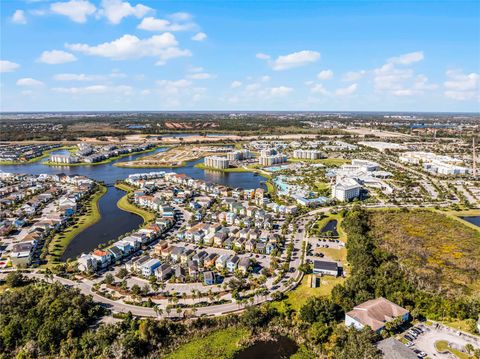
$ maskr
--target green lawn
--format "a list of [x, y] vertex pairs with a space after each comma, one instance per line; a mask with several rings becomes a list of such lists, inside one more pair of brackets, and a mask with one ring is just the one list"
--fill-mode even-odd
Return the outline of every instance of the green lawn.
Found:
[[128, 197], [129, 193], [133, 191], [133, 188], [127, 185], [123, 184], [116, 184], [115, 187], [126, 192], [127, 192], [117, 203], [118, 208], [122, 209], [122, 210], [136, 214], [142, 217], [145, 222], [150, 222], [155, 220], [156, 216], [155, 214], [142, 208], [136, 206], [128, 201]]
[[55, 235], [51, 241], [48, 248], [49, 256], [49, 261], [57, 259], [61, 256], [72, 239], [87, 228], [99, 221], [101, 217], [98, 206], [99, 199], [106, 193], [107, 189], [105, 186], [99, 186], [99, 188], [88, 203], [85, 204], [85, 214], [79, 217], [74, 225], [70, 226], [63, 231]]
[[435, 342], [435, 346], [437, 350], [441, 352], [445, 351], [449, 351], [459, 359], [469, 359], [474, 357], [458, 350], [454, 349], [449, 346], [447, 341], [442, 340], [440, 341]]
[[316, 288], [310, 288], [310, 279], [311, 275], [305, 275], [302, 280], [300, 284], [292, 291], [286, 293], [287, 298], [279, 302], [273, 302], [272, 306], [276, 308], [281, 312], [284, 310], [285, 304], [289, 304], [291, 308], [298, 312], [301, 307], [305, 304], [310, 297], [321, 296], [329, 296], [332, 290], [335, 285], [340, 284], [344, 282], [345, 278], [339, 277], [335, 278], [330, 276], [325, 276], [321, 278], [321, 283], [320, 287]]
[[216, 331], [202, 338], [196, 339], [182, 346], [173, 352], [166, 356], [166, 359], [188, 359], [192, 358], [199, 359], [224, 359], [233, 358], [236, 352], [242, 349], [240, 342], [244, 339], [249, 338], [250, 332], [248, 329], [231, 327]]

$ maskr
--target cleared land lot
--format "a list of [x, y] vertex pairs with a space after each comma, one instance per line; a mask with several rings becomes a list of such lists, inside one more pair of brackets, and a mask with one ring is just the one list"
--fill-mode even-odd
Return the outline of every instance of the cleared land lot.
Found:
[[199, 147], [189, 146], [180, 146], [178, 147], [174, 147], [166, 151], [157, 153], [153, 155], [142, 157], [134, 161], [116, 163], [115, 166], [136, 168], [175, 167], [179, 167], [184, 166], [186, 162], [192, 161], [207, 156], [219, 154], [222, 151], [215, 151], [222, 147], [206, 146]]
[[408, 274], [423, 288], [429, 290], [439, 290], [444, 293], [453, 295], [457, 294], [470, 295], [480, 290], [480, 231], [467, 227], [457, 220], [435, 211], [421, 210], [387, 210], [385, 211], [372, 211], [371, 222], [372, 236], [378, 239], [381, 247], [397, 256]]

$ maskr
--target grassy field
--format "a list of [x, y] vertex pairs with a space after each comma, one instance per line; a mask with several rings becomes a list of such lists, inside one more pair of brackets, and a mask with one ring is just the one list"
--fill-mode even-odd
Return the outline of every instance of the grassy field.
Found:
[[444, 351], [448, 351], [452, 353], [453, 355], [459, 359], [469, 359], [474, 357], [450, 347], [447, 341], [441, 340], [434, 343], [437, 350], [442, 352]]
[[372, 235], [378, 239], [382, 248], [396, 255], [409, 274], [423, 288], [433, 290], [440, 290], [452, 294], [470, 294], [480, 290], [480, 231], [462, 225], [459, 221], [436, 211], [422, 210], [389, 210], [387, 211], [372, 211], [371, 221]]
[[441, 323], [452, 328], [465, 332], [473, 334], [475, 334], [474, 330], [472, 330], [475, 326], [475, 320], [471, 319], [467, 319], [465, 320], [445, 321], [441, 321]]
[[187, 359], [191, 358], [200, 359], [224, 359], [233, 358], [236, 352], [242, 349], [240, 342], [251, 334], [248, 329], [231, 327], [229, 328], [216, 331], [202, 338], [196, 339], [188, 343], [183, 345], [175, 351], [166, 356], [166, 359]]
[[292, 291], [286, 293], [287, 298], [279, 302], [274, 302], [271, 304], [281, 312], [284, 311], [285, 305], [287, 304], [293, 309], [298, 312], [301, 307], [305, 304], [310, 297], [321, 296], [329, 296], [334, 286], [344, 282], [345, 278], [339, 277], [337, 278], [329, 276], [325, 276], [321, 278], [321, 283], [320, 287], [316, 288], [310, 288], [310, 279], [311, 275], [305, 275], [299, 285]]
[[127, 185], [123, 184], [116, 184], [115, 187], [128, 193], [117, 202], [117, 206], [122, 210], [136, 214], [142, 217], [145, 222], [150, 222], [157, 218], [155, 214], [132, 204], [128, 201], [128, 197], [129, 193], [133, 191], [133, 188]]
[[72, 239], [87, 228], [99, 221], [101, 217], [98, 206], [99, 199], [106, 193], [107, 189], [105, 186], [100, 186], [96, 193], [92, 197], [90, 201], [85, 206], [85, 214], [79, 217], [77, 221], [74, 225], [69, 227], [60, 233], [56, 234], [50, 243], [48, 250], [49, 254], [48, 258], [49, 262], [57, 259], [61, 256]]

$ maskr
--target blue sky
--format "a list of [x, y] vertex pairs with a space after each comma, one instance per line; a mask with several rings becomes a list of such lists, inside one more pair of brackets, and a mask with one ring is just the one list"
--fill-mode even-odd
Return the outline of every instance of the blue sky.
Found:
[[427, 111], [480, 111], [480, 1], [470, 1], [189, 1], [60, 0], [56, 1], [27, 0], [23, 1], [1, 1], [1, 37], [0, 41], [1, 111], [150, 110], [326, 110]]

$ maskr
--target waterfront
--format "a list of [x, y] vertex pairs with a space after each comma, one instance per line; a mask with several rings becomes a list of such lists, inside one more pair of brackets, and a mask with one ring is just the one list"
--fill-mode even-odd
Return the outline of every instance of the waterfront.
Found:
[[467, 216], [463, 217], [460, 217], [464, 220], [479, 227], [480, 227], [480, 216]]
[[[136, 229], [143, 223], [142, 218], [135, 214], [121, 210], [117, 205], [118, 200], [126, 193], [113, 186], [117, 180], [122, 180], [134, 173], [142, 173], [162, 170], [168, 172], [183, 173], [191, 177], [209, 182], [222, 184], [233, 188], [240, 187], [248, 189], [266, 186], [260, 182], [264, 179], [250, 172], [226, 173], [199, 169], [193, 166], [203, 161], [202, 159], [189, 162], [184, 166], [179, 168], [131, 168], [119, 167], [112, 165], [115, 163], [134, 160], [140, 157], [168, 150], [166, 148], [160, 148], [150, 153], [136, 154], [118, 159], [106, 164], [78, 166], [50, 166], [42, 163], [46, 161], [17, 165], [0, 165], [0, 171], [31, 174], [51, 174], [82, 175], [103, 183], [108, 187], [107, 193], [100, 199], [99, 204], [101, 219], [93, 225], [73, 238], [60, 259], [75, 258], [81, 254], [89, 252], [100, 244], [106, 243], [116, 239], [121, 235]], [[52, 151], [52, 154], [68, 154], [67, 150]]]
[[280, 336], [277, 340], [271, 341], [261, 341], [256, 343], [251, 346], [244, 349], [235, 355], [235, 359], [255, 359], [272, 358], [287, 359], [297, 352], [298, 348], [297, 344], [289, 338], [284, 336]]

